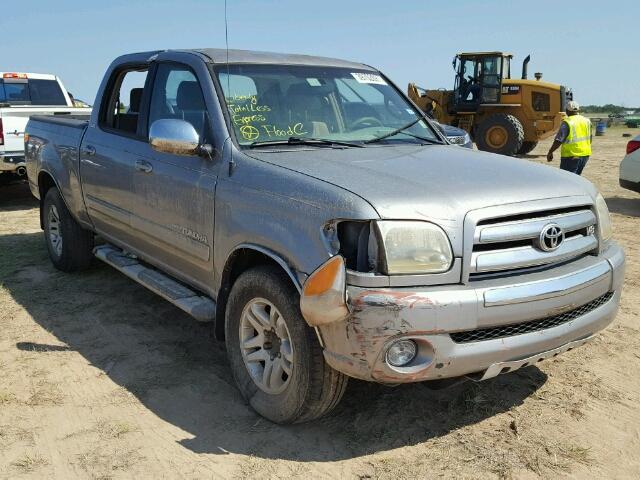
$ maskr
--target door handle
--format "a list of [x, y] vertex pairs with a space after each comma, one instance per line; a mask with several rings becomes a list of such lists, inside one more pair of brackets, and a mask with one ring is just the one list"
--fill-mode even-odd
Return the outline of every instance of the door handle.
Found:
[[87, 145], [82, 148], [82, 153], [88, 156], [93, 156], [96, 154], [96, 150], [94, 146], [90, 145]]
[[153, 166], [149, 163], [143, 160], [136, 160], [135, 163], [135, 169], [142, 172], [147, 173], [148, 173], [152, 172], [153, 168]]

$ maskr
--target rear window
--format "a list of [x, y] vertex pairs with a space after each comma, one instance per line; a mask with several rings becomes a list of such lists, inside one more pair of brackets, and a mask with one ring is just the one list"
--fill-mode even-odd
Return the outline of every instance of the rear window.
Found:
[[34, 79], [20, 80], [0, 80], [0, 102], [16, 105], [67, 105], [64, 94], [60, 86], [56, 80]]

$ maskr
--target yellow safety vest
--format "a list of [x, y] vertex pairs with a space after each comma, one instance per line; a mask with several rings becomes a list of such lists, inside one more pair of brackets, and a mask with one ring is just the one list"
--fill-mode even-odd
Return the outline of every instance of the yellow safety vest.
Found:
[[561, 147], [561, 157], [582, 157], [591, 155], [591, 121], [586, 117], [579, 115], [566, 116], [563, 121], [568, 125], [569, 133]]

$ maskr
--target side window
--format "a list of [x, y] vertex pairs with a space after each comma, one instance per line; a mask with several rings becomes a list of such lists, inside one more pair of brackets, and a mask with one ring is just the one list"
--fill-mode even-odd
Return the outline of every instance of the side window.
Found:
[[159, 64], [157, 71], [151, 97], [149, 116], [149, 126], [155, 121], [161, 119], [180, 119], [191, 123], [202, 139], [205, 135], [205, 129], [207, 114], [201, 87], [195, 75], [190, 68], [183, 65], [171, 64]]
[[135, 135], [137, 132], [143, 91], [148, 72], [146, 68], [142, 69], [125, 70], [117, 73], [108, 102], [103, 107], [105, 111], [101, 114], [101, 122], [102, 126], [130, 135]]

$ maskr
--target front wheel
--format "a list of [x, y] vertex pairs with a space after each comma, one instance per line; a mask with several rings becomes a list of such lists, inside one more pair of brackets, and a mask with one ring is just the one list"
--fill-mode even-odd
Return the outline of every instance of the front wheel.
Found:
[[242, 274], [233, 285], [227, 305], [225, 323], [225, 338], [229, 360], [234, 377], [242, 395], [258, 414], [276, 423], [297, 423], [312, 420], [326, 414], [337, 405], [346, 388], [348, 378], [325, 363], [321, 348], [314, 332], [306, 323], [299, 310], [299, 295], [287, 277], [276, 268], [263, 266], [249, 270]]

